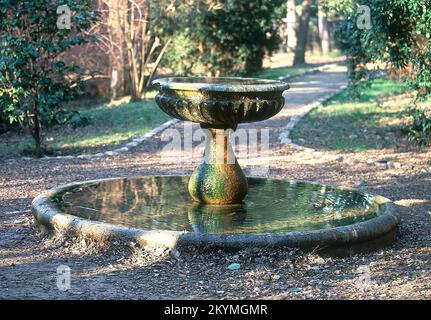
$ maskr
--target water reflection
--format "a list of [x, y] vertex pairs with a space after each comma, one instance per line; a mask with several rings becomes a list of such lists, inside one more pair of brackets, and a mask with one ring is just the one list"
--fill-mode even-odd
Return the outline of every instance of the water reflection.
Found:
[[189, 222], [194, 232], [199, 233], [237, 233], [237, 229], [241, 228], [246, 221], [247, 215], [247, 209], [243, 204], [218, 206], [202, 204], [194, 202], [189, 207], [188, 214]]
[[321, 229], [351, 224], [375, 217], [378, 212], [378, 206], [373, 202], [373, 197], [356, 191], [342, 190], [336, 188], [308, 183], [283, 180], [269, 180], [249, 178], [249, 192], [243, 203], [238, 205], [218, 206], [200, 204], [192, 201], [187, 191], [188, 177], [177, 177], [146, 177], [131, 179], [121, 179], [101, 182], [74, 188], [60, 194], [53, 200], [60, 209], [67, 213], [88, 219], [146, 229], [184, 230], [199, 233], [255, 233]]

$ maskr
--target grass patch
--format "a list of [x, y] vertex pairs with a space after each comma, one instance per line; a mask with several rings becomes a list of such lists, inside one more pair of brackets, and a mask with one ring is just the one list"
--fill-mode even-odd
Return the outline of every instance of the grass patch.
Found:
[[[307, 70], [320, 66], [324, 64], [331, 63], [330, 60], [343, 56], [341, 52], [336, 51], [332, 51], [325, 54], [306, 54], [306, 60], [310, 60], [311, 62], [297, 67], [289, 66], [285, 64], [279, 64], [279, 67], [266, 68], [259, 71], [250, 76], [257, 78], [269, 79], [276, 80], [297, 75]], [[329, 61], [324, 61], [328, 59]]]
[[400, 130], [410, 121], [406, 106], [410, 100], [409, 95], [400, 95], [406, 91], [406, 86], [398, 81], [385, 79], [376, 79], [371, 82], [371, 87], [362, 89], [359, 98], [352, 100], [349, 90], [345, 90], [335, 96], [328, 102], [315, 108], [297, 124], [291, 133], [292, 140], [296, 143], [316, 149], [335, 150], [359, 150], [377, 149], [400, 146], [405, 139], [405, 135]]
[[324, 56], [331, 57], [329, 58], [334, 58], [343, 56], [343, 53], [339, 51], [333, 51], [329, 52], [323, 55]]
[[[153, 99], [147, 101], [130, 103], [108, 104], [104, 104], [93, 107], [84, 106], [76, 109], [83, 115], [91, 117], [92, 121], [91, 125], [75, 129], [67, 127], [57, 127], [50, 129], [44, 131], [47, 146], [57, 155], [65, 155], [85, 153], [92, 153], [110, 149], [135, 137], [141, 136], [155, 127], [168, 120], [169, 116], [165, 115], [158, 107]], [[23, 154], [25, 150], [33, 148], [33, 142], [30, 137], [21, 133], [13, 132], [9, 132], [0, 136], [0, 158], [17, 156]]]
[[146, 101], [142, 102], [126, 103], [116, 105], [104, 105], [93, 108], [81, 108], [79, 111], [82, 115], [90, 117], [93, 121], [93, 125], [75, 130], [71, 129], [69, 132], [77, 131], [75, 134], [56, 141], [56, 138], [51, 144], [54, 148], [77, 147], [91, 147], [117, 145], [133, 138], [144, 134], [165, 121], [167, 121], [169, 117], [161, 111], [154, 101]]
[[252, 76], [256, 78], [268, 79], [272, 79], [277, 80], [288, 76], [292, 76], [300, 73], [308, 69], [310, 69], [306, 67], [282, 67], [278, 68], [267, 68], [260, 71], [254, 75]]

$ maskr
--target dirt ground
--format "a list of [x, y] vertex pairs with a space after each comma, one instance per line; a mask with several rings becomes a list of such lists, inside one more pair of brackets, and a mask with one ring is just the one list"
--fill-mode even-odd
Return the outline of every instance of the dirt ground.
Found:
[[[431, 299], [431, 180], [430, 169], [431, 149], [419, 150], [410, 147], [403, 151], [389, 149], [342, 153], [330, 151], [300, 151], [278, 143], [276, 125], [266, 124], [273, 129], [270, 136], [271, 151], [269, 176], [273, 177], [316, 181], [358, 188], [393, 199], [402, 215], [398, 239], [392, 246], [372, 253], [343, 258], [323, 258], [313, 254], [287, 248], [275, 250], [269, 249], [244, 250], [239, 252], [169, 252], [145, 250], [120, 246], [105, 247], [84, 239], [63, 239], [59, 237], [43, 237], [34, 229], [31, 211], [31, 200], [44, 190], [65, 183], [106, 177], [164, 174], [190, 174], [195, 162], [162, 161], [160, 149], [165, 143], [160, 136], [124, 155], [103, 158], [58, 160], [27, 160], [17, 159], [0, 162], [0, 299], [39, 299], [251, 299]], [[57, 268], [60, 264], [69, 266], [72, 273], [71, 288], [65, 292], [57, 288]], [[247, 174], [260, 163], [250, 161], [243, 165]], [[240, 269], [231, 271], [228, 267], [233, 261], [241, 264]], [[318, 74], [297, 82], [310, 81], [315, 84]], [[304, 103], [317, 97], [307, 93]], [[279, 124], [284, 118], [276, 118], [274, 124]], [[322, 74], [319, 81], [324, 82], [326, 75]]]

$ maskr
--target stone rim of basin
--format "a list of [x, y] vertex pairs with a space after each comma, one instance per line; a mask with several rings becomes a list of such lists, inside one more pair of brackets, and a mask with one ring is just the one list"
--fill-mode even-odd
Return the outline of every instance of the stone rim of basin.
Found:
[[156, 86], [159, 90], [181, 90], [190, 91], [213, 92], [251, 93], [256, 92], [284, 91], [290, 88], [289, 84], [285, 82], [277, 80], [260, 79], [256, 78], [226, 77], [169, 77], [167, 78], [162, 78], [153, 80], [152, 84]]
[[[58, 209], [51, 201], [56, 195], [66, 189], [98, 182], [125, 178], [109, 178], [68, 184], [49, 190], [35, 198], [32, 203], [35, 220], [40, 226], [65, 234], [85, 236], [100, 242], [123, 241], [127, 243], [131, 241], [143, 247], [155, 248], [160, 247], [185, 249], [189, 248], [204, 249], [243, 249], [247, 247], [280, 247], [299, 248], [336, 256], [344, 256], [359, 253], [366, 253], [387, 246], [395, 240], [401, 218], [393, 202], [386, 198], [377, 195], [373, 195], [383, 207], [381, 214], [368, 220], [349, 225], [317, 230], [284, 232], [279, 234], [265, 233], [243, 234], [198, 234], [189, 232], [158, 229], [149, 230], [90, 220], [67, 214]], [[336, 186], [336, 188], [348, 190], [356, 189]]]

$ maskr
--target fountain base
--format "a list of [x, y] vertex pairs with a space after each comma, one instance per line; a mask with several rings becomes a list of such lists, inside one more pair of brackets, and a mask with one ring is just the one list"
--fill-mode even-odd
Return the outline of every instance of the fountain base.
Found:
[[212, 204], [230, 204], [241, 203], [247, 193], [248, 187], [246, 178], [241, 168], [238, 163], [231, 146], [229, 142], [229, 130], [217, 129], [204, 129], [207, 136], [204, 158], [201, 164], [199, 165], [190, 178], [188, 185], [189, 192], [193, 199], [201, 203]]
[[392, 202], [385, 198], [353, 190], [307, 182], [258, 178], [248, 178], [249, 193], [242, 203], [230, 205], [209, 205], [192, 201], [186, 189], [189, 177], [183, 176], [148, 176], [135, 178], [122, 178], [90, 181], [63, 186], [44, 193], [33, 201], [35, 219], [40, 225], [59, 232], [90, 237], [99, 241], [118, 241], [135, 242], [144, 247], [238, 249], [249, 247], [292, 247], [339, 255], [370, 251], [387, 245], [394, 240], [400, 219]]

